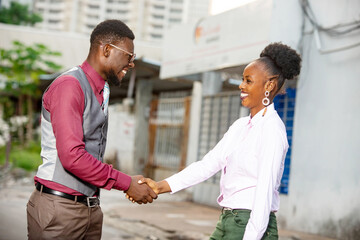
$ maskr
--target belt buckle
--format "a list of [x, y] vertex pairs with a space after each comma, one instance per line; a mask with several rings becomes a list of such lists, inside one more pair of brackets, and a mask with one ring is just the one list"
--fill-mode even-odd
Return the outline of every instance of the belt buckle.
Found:
[[223, 207], [222, 209], [222, 213], [226, 212], [224, 211], [229, 211], [230, 210], [231, 212], [232, 209], [227, 207]]
[[233, 215], [237, 215], [237, 213], [233, 211], [237, 209], [233, 209], [228, 207], [224, 207], [223, 209], [223, 213], [226, 211], [230, 211]]
[[99, 199], [96, 197], [88, 197], [86, 198], [87, 202], [87, 206], [91, 208], [95, 207], [95, 206], [99, 205]]

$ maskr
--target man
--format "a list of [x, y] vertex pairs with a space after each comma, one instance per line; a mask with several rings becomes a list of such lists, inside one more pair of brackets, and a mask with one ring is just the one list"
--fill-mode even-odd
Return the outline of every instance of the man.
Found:
[[135, 66], [133, 62], [135, 57], [133, 44], [134, 34], [124, 23], [118, 20], [107, 20], [96, 26], [91, 35], [89, 55], [83, 64], [74, 68], [63, 74], [54, 81], [44, 93], [42, 103], [41, 126], [42, 136], [41, 140], [43, 165], [39, 166], [35, 179], [36, 188], [32, 194], [27, 205], [28, 239], [100, 239], [101, 235], [103, 214], [99, 205], [99, 188], [122, 190], [132, 197], [133, 202], [144, 203], [151, 202], [158, 196], [146, 185], [141, 185], [137, 183], [142, 176], [129, 176], [102, 162], [105, 149], [108, 120], [107, 111], [108, 95], [109, 91], [108, 82], [118, 85], [129, 69]]

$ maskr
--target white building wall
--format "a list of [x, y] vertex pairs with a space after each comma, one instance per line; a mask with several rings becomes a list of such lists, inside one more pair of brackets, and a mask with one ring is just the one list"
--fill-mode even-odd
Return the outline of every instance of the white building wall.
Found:
[[54, 57], [53, 60], [64, 67], [60, 70], [65, 70], [77, 65], [81, 64], [87, 57], [90, 45], [89, 37], [74, 33], [67, 33], [56, 31], [42, 30], [30, 27], [19, 26], [0, 23], [0, 48], [13, 48], [12, 41], [19, 41], [27, 45], [31, 45], [37, 43], [45, 44], [48, 47], [53, 51], [59, 51], [62, 55], [58, 57]]
[[[360, 46], [346, 50], [325, 54], [320, 51], [339, 48], [360, 42], [360, 30], [338, 37], [330, 37], [324, 33], [320, 33], [321, 47], [317, 45], [312, 26], [306, 21], [306, 33], [302, 42], [302, 70], [297, 86], [296, 108], [293, 135], [293, 147], [289, 187], [289, 194], [281, 196], [281, 206], [278, 216], [280, 226], [290, 229], [321, 234], [342, 239], [358, 239], [360, 220], [360, 126], [359, 121], [360, 113], [357, 109], [360, 105]], [[299, 1], [279, 0], [274, 2], [272, 41], [281, 41], [295, 47], [300, 46], [302, 17]], [[329, 2], [325, 0], [311, 0], [310, 5], [319, 24], [324, 27], [329, 27], [359, 20], [360, 1], [354, 0]]]
[[109, 121], [107, 141], [106, 149], [105, 153], [104, 160], [115, 165], [113, 166], [116, 167], [122, 171], [130, 175], [135, 174], [134, 158], [135, 144], [134, 146], [135, 136], [135, 116], [126, 109], [125, 105], [121, 104], [114, 104], [109, 106]]
[[34, 0], [34, 9], [43, 16], [43, 22], [37, 24], [38, 27], [44, 29], [48, 29], [77, 32], [89, 34], [98, 23], [106, 19], [120, 19], [131, 26], [136, 24], [133, 24], [135, 14], [133, 14], [133, 6], [136, 1], [125, 0], [121, 1], [107, 0], [108, 1], [86, 0]]
[[201, 19], [209, 15], [210, 11], [211, 4], [211, 0], [205, 0], [199, 1], [187, 0], [188, 4], [186, 10], [186, 15], [184, 16], [185, 20], [184, 22], [187, 23], [191, 23], [199, 21], [199, 19]]

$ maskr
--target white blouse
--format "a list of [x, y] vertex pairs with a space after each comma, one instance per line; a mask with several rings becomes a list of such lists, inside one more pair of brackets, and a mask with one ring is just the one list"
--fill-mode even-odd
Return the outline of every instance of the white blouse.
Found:
[[217, 200], [220, 206], [235, 209], [247, 209], [251, 210], [250, 218], [246, 228], [245, 234], [243, 239], [261, 239], [267, 227], [270, 213], [278, 211], [280, 199], [278, 191], [284, 167], [284, 161], [288, 148], [288, 144], [285, 126], [274, 108], [274, 104], [272, 104], [257, 113], [254, 117], [250, 118], [250, 116], [241, 118], [234, 122], [224, 136], [214, 148], [206, 154], [202, 160], [193, 163], [180, 172], [166, 179], [173, 193], [183, 189], [197, 184], [209, 178], [221, 170], [220, 189], [220, 195]]

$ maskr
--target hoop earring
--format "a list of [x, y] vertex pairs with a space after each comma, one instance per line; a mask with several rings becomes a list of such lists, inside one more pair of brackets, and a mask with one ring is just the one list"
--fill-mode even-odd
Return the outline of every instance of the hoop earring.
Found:
[[262, 103], [264, 106], [268, 106], [270, 103], [270, 101], [268, 97], [270, 94], [270, 92], [269, 91], [265, 91], [265, 96], [262, 101]]

